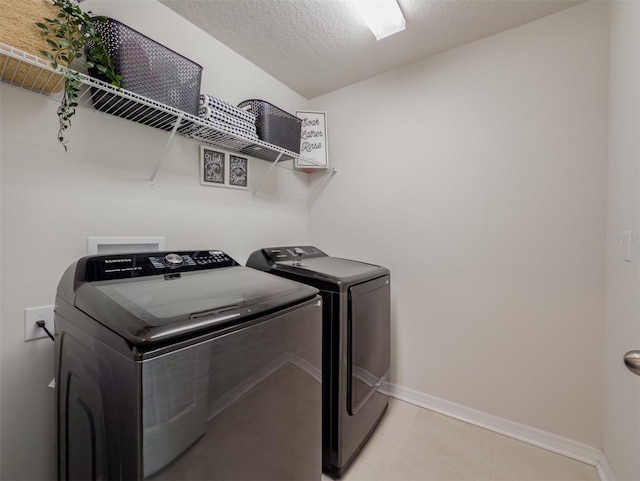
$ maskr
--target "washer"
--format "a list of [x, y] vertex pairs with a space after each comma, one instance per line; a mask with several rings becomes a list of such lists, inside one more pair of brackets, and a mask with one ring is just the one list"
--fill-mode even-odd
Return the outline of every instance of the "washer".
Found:
[[58, 286], [55, 313], [56, 335], [56, 392], [58, 423], [59, 479], [159, 480], [170, 479], [248, 480], [321, 480], [321, 359], [322, 301], [315, 288], [243, 267], [221, 250], [125, 254], [85, 257], [69, 266]]
[[390, 360], [390, 272], [386, 268], [366, 263], [329, 256], [314, 246], [266, 247], [252, 253], [248, 259], [247, 266], [310, 285], [319, 289], [323, 300], [323, 387], [322, 460], [323, 470], [335, 477], [340, 477], [354, 460], [374, 431], [388, 406], [388, 396], [380, 391], [381, 383], [388, 381]]

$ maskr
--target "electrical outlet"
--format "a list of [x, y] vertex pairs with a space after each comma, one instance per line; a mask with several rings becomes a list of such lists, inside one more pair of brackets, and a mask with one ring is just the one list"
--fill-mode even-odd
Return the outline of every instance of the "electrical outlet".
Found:
[[29, 308], [25, 309], [24, 323], [24, 342], [36, 339], [49, 337], [43, 328], [39, 328], [36, 324], [37, 321], [41, 320], [45, 321], [45, 325], [51, 334], [54, 334], [54, 305], [46, 306], [34, 308]]

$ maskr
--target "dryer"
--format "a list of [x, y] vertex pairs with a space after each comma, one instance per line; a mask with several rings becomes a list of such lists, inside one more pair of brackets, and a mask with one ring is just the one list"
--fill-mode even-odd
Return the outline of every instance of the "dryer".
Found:
[[72, 264], [63, 275], [58, 287], [55, 312], [56, 334], [56, 396], [58, 420], [59, 479], [157, 480], [180, 479], [237, 480], [321, 480], [321, 300], [315, 288], [243, 267], [221, 250], [202, 251], [123, 254], [85, 257]]
[[388, 395], [381, 391], [382, 383], [389, 380], [390, 354], [390, 273], [387, 268], [353, 260], [333, 257], [312, 246], [266, 247], [253, 252], [247, 260], [247, 266], [310, 285], [319, 290], [323, 300], [323, 385], [322, 462], [324, 471], [339, 478], [347, 469], [365, 445], [383, 416], [388, 404]]

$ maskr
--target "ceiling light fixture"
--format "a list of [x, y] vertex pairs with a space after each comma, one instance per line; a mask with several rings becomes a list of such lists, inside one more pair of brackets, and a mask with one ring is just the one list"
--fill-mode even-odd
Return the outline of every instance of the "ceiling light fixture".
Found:
[[405, 19], [399, 6], [396, 0], [351, 0], [361, 17], [378, 40], [399, 32], [405, 29]]

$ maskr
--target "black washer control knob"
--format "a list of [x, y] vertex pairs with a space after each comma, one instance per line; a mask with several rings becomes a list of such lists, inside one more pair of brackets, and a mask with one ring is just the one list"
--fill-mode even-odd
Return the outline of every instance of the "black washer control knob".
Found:
[[178, 267], [182, 265], [184, 261], [183, 257], [177, 254], [172, 253], [167, 255], [166, 255], [164, 259], [164, 263], [169, 267]]

